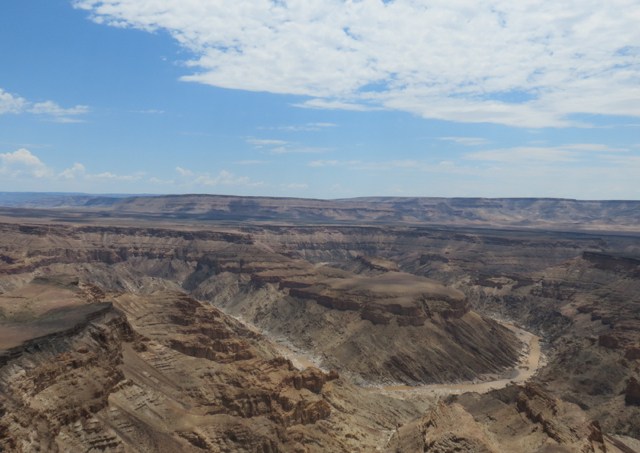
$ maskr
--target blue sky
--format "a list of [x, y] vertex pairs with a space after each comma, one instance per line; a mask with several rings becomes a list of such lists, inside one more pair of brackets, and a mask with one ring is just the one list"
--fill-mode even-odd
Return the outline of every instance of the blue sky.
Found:
[[534, 1], [309, 0], [299, 1], [160, 0], [4, 0], [0, 6], [0, 191], [59, 191], [101, 193], [205, 193], [333, 198], [382, 195], [403, 196], [560, 197], [586, 199], [640, 199], [640, 13], [640, 0], [538, 2]]

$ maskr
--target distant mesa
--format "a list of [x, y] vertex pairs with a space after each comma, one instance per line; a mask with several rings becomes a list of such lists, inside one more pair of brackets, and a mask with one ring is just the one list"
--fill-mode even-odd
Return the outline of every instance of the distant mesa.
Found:
[[372, 197], [332, 200], [266, 197], [245, 197], [221, 195], [170, 195], [148, 196], [29, 193], [15, 193], [5, 192], [0, 194], [0, 214], [11, 215], [11, 209], [29, 208], [34, 209], [53, 209], [52, 215], [64, 213], [73, 218], [72, 212], [88, 211], [108, 217], [184, 219], [215, 221], [241, 221], [305, 223], [336, 223], [367, 224], [376, 223], [450, 225], [477, 227], [534, 228], [595, 231], [604, 230], [627, 231], [640, 231], [640, 201], [586, 201], [567, 199], [535, 198], [444, 198], [422, 197]]

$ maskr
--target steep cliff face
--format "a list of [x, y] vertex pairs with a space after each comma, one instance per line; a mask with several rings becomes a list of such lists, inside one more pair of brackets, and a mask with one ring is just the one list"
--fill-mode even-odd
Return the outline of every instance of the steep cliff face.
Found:
[[640, 283], [637, 254], [631, 253], [635, 239], [604, 236], [600, 247], [611, 251], [576, 250], [574, 257], [550, 264], [542, 269], [515, 272], [506, 268], [492, 277], [470, 280], [458, 286], [466, 292], [475, 307], [490, 312], [504, 314], [519, 320], [542, 334], [547, 342], [548, 365], [538, 375], [537, 380], [556, 396], [579, 405], [592, 419], [597, 420], [605, 431], [638, 436], [640, 432], [640, 425], [633, 420], [640, 420], [636, 406], [625, 404], [623, 396], [631, 379], [637, 377], [640, 355]]
[[[353, 441], [363, 436], [358, 427], [345, 431], [334, 425], [343, 423], [344, 414], [334, 414], [336, 403], [343, 409], [351, 404], [331, 395], [331, 387], [339, 375], [312, 368], [298, 370], [286, 359], [279, 356], [260, 335], [248, 330], [213, 307], [204, 305], [180, 292], [157, 292], [148, 296], [105, 294], [114, 303], [90, 319], [77, 319], [77, 324], [51, 334], [39, 335], [13, 347], [0, 370], [0, 450], [21, 452], [44, 451], [260, 451], [264, 452], [311, 451], [353, 451]], [[27, 326], [37, 322], [37, 316], [22, 323]], [[358, 445], [376, 441], [359, 439]]]
[[82, 431], [82, 426], [97, 425], [95, 430], [84, 433], [86, 446], [92, 448], [113, 447], [118, 443], [114, 435], [101, 427], [94, 416], [108, 406], [108, 397], [124, 379], [121, 367], [123, 359], [121, 353], [123, 342], [132, 340], [133, 334], [122, 315], [111, 309], [87, 324], [53, 335], [37, 338], [13, 348], [12, 356], [0, 370], [0, 382], [3, 390], [0, 394], [0, 433], [0, 446], [7, 451], [65, 451], [63, 439], [69, 435], [69, 430]]
[[358, 382], [368, 384], [401, 383], [413, 384], [475, 379], [484, 374], [504, 372], [515, 361], [522, 346], [511, 332], [499, 324], [470, 311], [463, 294], [432, 280], [398, 272], [389, 272], [365, 277], [325, 266], [312, 266], [299, 260], [278, 264], [274, 262], [264, 271], [245, 264], [244, 275], [224, 271], [203, 281], [194, 293], [203, 300], [210, 300], [232, 313], [281, 338], [285, 338], [299, 349], [305, 351], [321, 365], [339, 370]]
[[607, 449], [603, 433], [598, 423], [590, 422], [578, 406], [553, 398], [538, 386], [526, 385], [522, 388], [514, 386], [485, 395], [468, 394], [440, 403], [423, 417], [398, 429], [389, 444], [389, 451], [406, 452], [413, 451], [444, 452], [467, 451], [489, 453], [512, 452], [560, 452], [605, 453]]

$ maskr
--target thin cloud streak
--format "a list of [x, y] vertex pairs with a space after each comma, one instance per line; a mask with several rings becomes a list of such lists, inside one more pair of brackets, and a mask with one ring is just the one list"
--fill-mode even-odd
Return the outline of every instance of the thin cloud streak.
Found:
[[484, 138], [476, 137], [467, 137], [449, 136], [444, 137], [439, 137], [439, 140], [447, 142], [451, 142], [457, 144], [465, 146], [475, 146], [486, 145], [490, 143], [490, 141]]
[[276, 139], [267, 139], [249, 138], [245, 141], [255, 148], [261, 150], [265, 149], [267, 153], [273, 155], [296, 154], [308, 154], [329, 152], [330, 148], [307, 146], [284, 140]]
[[629, 151], [623, 148], [613, 148], [607, 145], [582, 143], [583, 144], [571, 144], [559, 146], [526, 146], [471, 152], [464, 155], [465, 160], [520, 163], [523, 164], [536, 161], [551, 162], [578, 162], [585, 159], [592, 159], [594, 154], [599, 155], [613, 153], [624, 153]]

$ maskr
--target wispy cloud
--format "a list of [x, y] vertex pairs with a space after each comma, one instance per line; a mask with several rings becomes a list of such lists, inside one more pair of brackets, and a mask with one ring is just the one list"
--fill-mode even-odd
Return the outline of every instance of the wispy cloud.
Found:
[[73, 180], [78, 181], [103, 182], [129, 182], [140, 181], [145, 177], [146, 173], [141, 171], [130, 174], [118, 174], [108, 171], [97, 173], [88, 173], [84, 164], [76, 162], [70, 167], [64, 170], [55, 176], [55, 179], [71, 181]]
[[28, 112], [33, 114], [46, 116], [57, 122], [66, 123], [79, 122], [83, 121], [77, 117], [87, 114], [89, 111], [89, 107], [81, 105], [69, 108], [63, 108], [54, 102], [50, 101], [44, 101], [46, 102], [35, 103], [29, 108]]
[[64, 108], [52, 101], [34, 102], [29, 101], [20, 96], [9, 93], [0, 88], [0, 114], [31, 114], [43, 117], [55, 122], [66, 123], [82, 122], [80, 117], [90, 112], [88, 106], [79, 105], [68, 108]]
[[315, 168], [328, 167], [339, 167], [360, 170], [382, 170], [407, 169], [414, 170], [423, 169], [429, 164], [417, 160], [407, 159], [402, 160], [371, 161], [357, 160], [314, 160], [307, 163], [307, 166]]
[[145, 109], [141, 110], [133, 110], [132, 113], [135, 113], [149, 115], [161, 115], [167, 112], [163, 111], [165, 110], [157, 109]]
[[179, 166], [178, 165], [175, 169], [178, 174], [183, 177], [191, 177], [195, 174], [190, 170], [186, 169]]
[[337, 160], [315, 160], [308, 163], [308, 166], [313, 167], [332, 167], [337, 166], [342, 164], [342, 162]]
[[579, 144], [570, 144], [558, 146], [525, 146], [490, 150], [473, 152], [465, 154], [464, 158], [468, 160], [510, 163], [545, 162], [577, 162], [586, 158], [593, 159], [593, 154], [600, 153], [615, 153], [626, 152], [627, 150], [623, 148], [614, 148], [607, 145], [599, 144], [594, 144], [583, 143]]
[[83, 178], [90, 180], [97, 180], [120, 181], [136, 181], [141, 180], [145, 176], [145, 172], [139, 172], [132, 174], [128, 174], [124, 175], [112, 173], [112, 172], [107, 171], [102, 173], [94, 174], [86, 174]]
[[291, 104], [296, 107], [311, 109], [336, 110], [357, 111], [362, 112], [375, 110], [379, 110], [382, 108], [361, 103], [327, 99], [315, 98], [299, 103]]
[[286, 189], [293, 190], [305, 190], [309, 188], [308, 184], [304, 183], [288, 183], [290, 184], [285, 184], [281, 185], [281, 187]]
[[329, 122], [310, 122], [305, 124], [297, 125], [278, 126], [272, 127], [262, 127], [258, 129], [265, 130], [274, 130], [290, 132], [300, 132], [315, 131], [319, 131], [323, 129], [332, 128], [337, 126], [337, 124]]
[[76, 162], [71, 167], [64, 170], [59, 174], [60, 178], [70, 180], [78, 178], [86, 174], [86, 169], [84, 165]]
[[611, 146], [603, 144], [583, 143], [576, 144], [563, 145], [564, 149], [579, 151], [588, 152], [607, 152], [605, 153], [614, 152], [627, 152], [628, 150], [624, 148], [611, 147]]
[[573, 162], [577, 160], [577, 156], [569, 150], [556, 148], [532, 147], [516, 147], [514, 148], [502, 149], [473, 152], [465, 155], [466, 159], [478, 161], [507, 162], [513, 163], [518, 162], [538, 161], [551, 162]]
[[287, 141], [278, 139], [263, 139], [253, 138], [249, 138], [245, 141], [255, 147], [260, 148], [265, 147], [278, 146], [287, 145], [288, 143]]
[[640, 10], [636, 0], [621, 0], [594, 3], [577, 0], [554, 2], [493, 0], [489, 2], [462, 0], [454, 3], [417, 1], [378, 1], [354, 2], [311, 0], [304, 2], [165, 0], [75, 0], [74, 6], [89, 11], [94, 21], [117, 27], [130, 27], [148, 31], [165, 30], [194, 55], [188, 66], [194, 71], [182, 79], [226, 88], [307, 96], [297, 106], [322, 109], [365, 110], [380, 108], [402, 110], [429, 118], [465, 122], [488, 122], [531, 128], [585, 125], [575, 120], [573, 114], [595, 114], [640, 116], [639, 64], [640, 50]]
[[176, 171], [183, 180], [179, 182], [182, 186], [199, 187], [218, 187], [222, 186], [245, 187], [259, 187], [265, 183], [253, 181], [248, 176], [240, 176], [226, 170], [221, 170], [216, 174], [212, 174], [208, 172], [197, 172], [180, 167], [176, 167]]
[[98, 173], [89, 173], [84, 164], [76, 162], [70, 167], [58, 172], [48, 165], [39, 157], [26, 148], [22, 148], [12, 152], [0, 153], [0, 174], [7, 180], [26, 182], [33, 180], [46, 181], [52, 183], [67, 183], [75, 181], [105, 182], [106, 181], [126, 181], [131, 182], [140, 180], [145, 176], [145, 172], [138, 172], [131, 174], [117, 174], [112, 172], [106, 171]]
[[169, 187], [175, 190], [188, 188], [198, 190], [214, 187], [252, 188], [264, 186], [264, 182], [252, 180], [249, 176], [238, 175], [226, 170], [221, 170], [216, 173], [212, 173], [204, 171], [196, 171], [180, 166], [175, 168], [176, 178], [168, 178], [157, 175], [150, 175], [143, 171], [122, 174], [111, 171], [90, 172], [85, 164], [76, 162], [60, 171], [48, 165], [37, 155], [24, 147], [12, 152], [0, 153], [0, 182], [4, 183], [5, 189], [19, 186], [32, 187], [35, 182], [47, 190], [67, 190], [71, 188], [84, 187], [88, 184], [93, 187], [108, 191], [116, 192], [122, 189], [122, 184], [147, 183]]
[[439, 137], [439, 140], [448, 142], [452, 142], [460, 145], [467, 146], [476, 146], [485, 145], [490, 143], [490, 141], [484, 138], [476, 137], [467, 137], [449, 136], [444, 137]]
[[267, 139], [249, 138], [245, 140], [257, 149], [263, 149], [270, 154], [274, 155], [291, 154], [298, 154], [321, 153], [329, 151], [329, 148], [308, 146], [284, 140], [276, 139]]
[[295, 144], [288, 144], [276, 147], [275, 147], [270, 150], [270, 153], [275, 155], [288, 154], [309, 154], [324, 153], [330, 151], [330, 148], [320, 147], [303, 146]]

